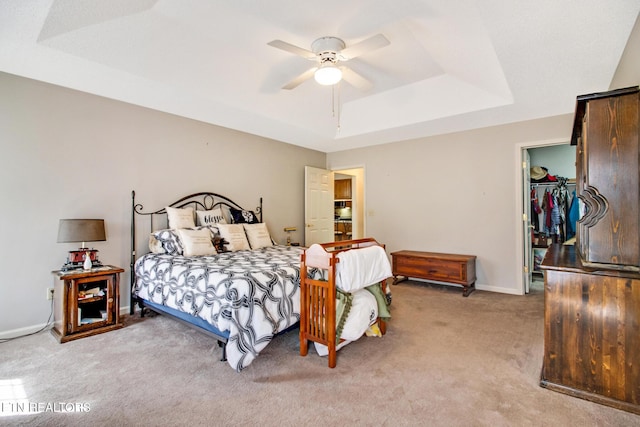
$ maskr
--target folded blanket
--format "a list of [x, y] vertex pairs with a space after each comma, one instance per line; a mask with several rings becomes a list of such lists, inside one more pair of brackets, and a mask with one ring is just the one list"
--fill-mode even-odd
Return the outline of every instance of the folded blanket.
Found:
[[386, 279], [392, 276], [390, 263], [385, 251], [381, 246], [371, 246], [369, 247], [354, 249], [337, 254], [339, 261], [336, 266], [336, 286], [346, 292], [353, 292]]
[[[369, 327], [376, 322], [378, 314], [376, 298], [367, 290], [361, 290], [352, 294], [351, 306], [346, 320], [341, 331], [337, 336], [346, 340], [336, 345], [336, 350], [338, 350], [351, 342], [355, 341], [362, 336]], [[329, 353], [327, 346], [314, 342], [316, 352], [321, 356], [325, 356]]]

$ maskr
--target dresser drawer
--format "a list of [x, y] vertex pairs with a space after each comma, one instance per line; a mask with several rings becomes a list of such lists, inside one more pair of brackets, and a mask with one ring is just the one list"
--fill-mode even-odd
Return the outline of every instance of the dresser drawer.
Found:
[[444, 280], [466, 282], [466, 263], [436, 259], [429, 259], [414, 257], [400, 257], [395, 264], [394, 274], [403, 275], [413, 277], [437, 280]]

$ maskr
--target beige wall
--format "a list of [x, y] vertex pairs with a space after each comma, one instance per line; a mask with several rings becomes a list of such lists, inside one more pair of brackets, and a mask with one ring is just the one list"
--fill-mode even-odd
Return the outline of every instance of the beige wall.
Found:
[[639, 85], [640, 83], [640, 14], [636, 19], [636, 21], [631, 33], [615, 74], [609, 89], [615, 89]]
[[478, 288], [514, 294], [521, 293], [522, 285], [517, 282], [520, 262], [517, 250], [518, 226], [521, 215], [517, 208], [516, 194], [522, 178], [517, 159], [520, 144], [562, 139], [569, 140], [573, 115], [568, 115], [435, 137], [426, 138], [328, 154], [328, 169], [341, 170], [343, 165], [362, 164], [365, 168], [366, 234], [386, 244], [389, 252], [405, 249], [477, 255]]
[[[56, 243], [59, 218], [105, 218], [108, 241], [93, 243], [104, 263], [119, 265], [128, 271], [122, 277], [122, 306], [128, 306], [129, 260], [130, 246], [129, 239], [131, 190], [136, 190], [137, 196], [147, 209], [158, 209], [182, 195], [200, 191], [211, 191], [226, 195], [246, 207], [255, 207], [263, 196], [265, 220], [276, 241], [285, 242], [284, 226], [294, 226], [303, 231], [304, 165], [325, 167], [326, 154], [155, 111], [14, 76], [0, 73], [0, 185], [2, 197], [0, 266], [3, 273], [0, 283], [0, 336], [14, 335], [45, 323], [50, 312], [45, 290], [54, 283], [51, 271], [60, 268], [66, 259], [66, 252], [77, 245]], [[301, 241], [301, 236], [293, 234], [294, 241]]]
[[[478, 288], [516, 294], [522, 293], [521, 252], [522, 241], [520, 200], [522, 195], [519, 161], [521, 149], [567, 142], [571, 134], [573, 114], [560, 116], [477, 130], [328, 154], [327, 168], [337, 170], [355, 165], [363, 165], [365, 169], [365, 185], [366, 233], [386, 244], [390, 252], [403, 249], [465, 253], [478, 255]], [[602, 87], [602, 91], [640, 84], [640, 16], [635, 25], [609, 88]]]

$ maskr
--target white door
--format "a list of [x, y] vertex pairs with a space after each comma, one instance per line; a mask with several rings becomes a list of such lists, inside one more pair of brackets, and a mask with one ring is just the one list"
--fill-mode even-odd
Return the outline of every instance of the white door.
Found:
[[325, 243], [334, 241], [334, 176], [333, 172], [328, 170], [305, 166], [305, 246], [309, 246], [315, 243]]
[[523, 195], [523, 231], [524, 235], [523, 242], [524, 246], [523, 251], [524, 257], [523, 264], [523, 280], [525, 289], [525, 293], [529, 293], [534, 265], [533, 259], [532, 242], [532, 237], [531, 232], [533, 228], [531, 217], [531, 199], [530, 176], [530, 157], [527, 149], [522, 149], [522, 163], [523, 171], [522, 175]]

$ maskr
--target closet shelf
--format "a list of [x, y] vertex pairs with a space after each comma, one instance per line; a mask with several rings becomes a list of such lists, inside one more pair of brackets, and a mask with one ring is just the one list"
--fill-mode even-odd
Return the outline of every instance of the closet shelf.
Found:
[[[559, 184], [559, 182], [530, 182], [530, 185], [533, 186], [555, 186]], [[567, 181], [566, 184], [567, 185], [576, 185], [576, 184], [575, 180], [571, 181]]]

